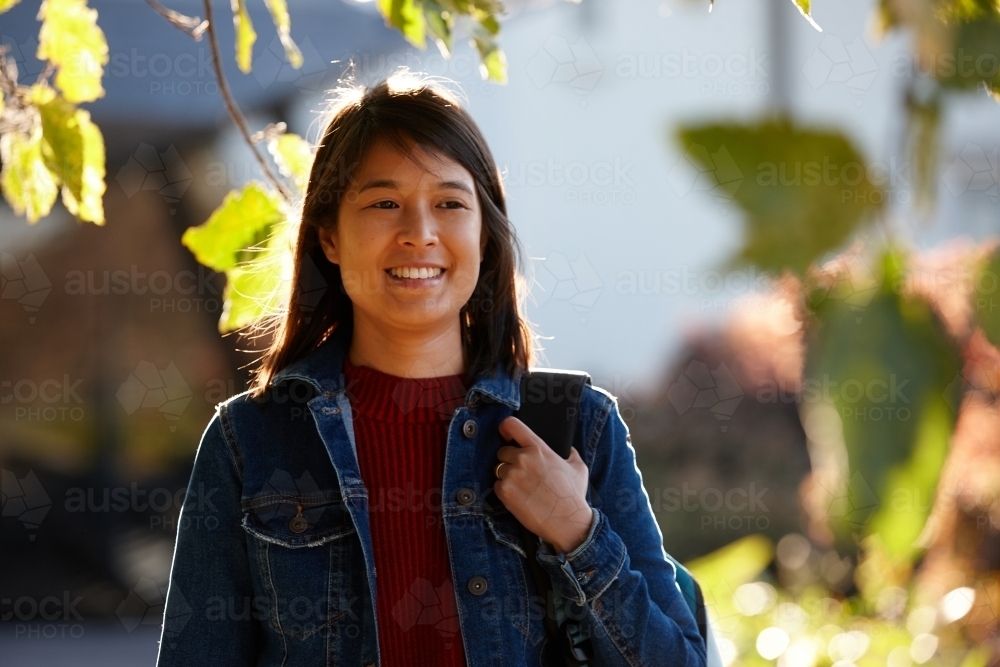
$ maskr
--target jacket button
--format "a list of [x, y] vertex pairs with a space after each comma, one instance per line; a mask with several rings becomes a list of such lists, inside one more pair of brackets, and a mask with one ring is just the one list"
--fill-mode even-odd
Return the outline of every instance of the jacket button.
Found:
[[462, 431], [465, 437], [470, 439], [475, 437], [478, 430], [477, 423], [471, 419], [466, 421], [463, 425]]
[[307, 520], [301, 515], [297, 515], [290, 520], [288, 525], [290, 530], [294, 533], [298, 534], [304, 532], [308, 526]]
[[459, 503], [466, 506], [472, 504], [476, 498], [476, 494], [472, 489], [466, 488], [462, 488], [457, 491], [456, 496]]
[[481, 576], [475, 576], [468, 581], [468, 588], [471, 593], [478, 596], [484, 594], [486, 591], [488, 586], [485, 578]]

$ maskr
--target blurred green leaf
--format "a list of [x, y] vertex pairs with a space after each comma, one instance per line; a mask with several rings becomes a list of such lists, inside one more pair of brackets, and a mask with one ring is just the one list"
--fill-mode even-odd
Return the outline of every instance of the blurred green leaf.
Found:
[[231, 7], [233, 15], [235, 34], [236, 61], [242, 73], [249, 73], [252, 68], [252, 52], [257, 36], [250, 17], [246, 7], [246, 0], [231, 0]]
[[290, 268], [290, 254], [287, 241], [289, 225], [287, 221], [281, 221], [272, 227], [262, 248], [250, 260], [227, 271], [227, 282], [224, 294], [224, 305], [219, 327], [220, 332], [232, 331], [254, 323], [266, 315], [274, 312], [282, 306], [282, 295], [280, 287], [289, 284]]
[[290, 35], [290, 18], [286, 0], [265, 0], [265, 3], [271, 15], [277, 31], [278, 35], [286, 53], [286, 57], [293, 68], [297, 69], [301, 67], [303, 62], [303, 58], [300, 50]]
[[105, 191], [105, 152], [102, 134], [96, 125], [91, 121], [89, 112], [77, 108], [61, 97], [49, 86], [37, 85], [32, 88], [32, 100], [39, 111], [43, 133], [42, 156], [49, 170], [57, 176], [63, 187], [63, 201], [70, 213], [82, 220], [101, 225], [105, 223], [102, 199]]
[[242, 190], [229, 192], [222, 203], [203, 225], [188, 228], [182, 236], [182, 242], [195, 256], [200, 263], [217, 271], [228, 271], [235, 268], [240, 260], [245, 259], [245, 251], [265, 239], [273, 226], [285, 219], [285, 212], [280, 199], [258, 182], [250, 182]]
[[996, 250], [986, 261], [979, 271], [976, 277], [973, 306], [977, 322], [993, 345], [1000, 346], [1000, 250]]
[[958, 24], [955, 32], [953, 52], [942, 56], [936, 70], [938, 80], [946, 87], [960, 90], [975, 91], [982, 85], [995, 92], [1000, 90], [1000, 73], [996, 64], [1000, 61], [1000, 19], [995, 15]]
[[747, 215], [745, 245], [737, 258], [767, 270], [780, 271], [787, 268], [802, 274], [813, 260], [844, 243], [857, 227], [882, 208], [883, 192], [872, 180], [873, 171], [858, 150], [841, 133], [805, 130], [780, 119], [763, 121], [754, 125], [710, 124], [679, 128], [678, 138], [689, 158], [700, 166], [696, 188], [712, 189], [712, 194], [724, 201], [733, 200]]
[[201, 225], [187, 229], [182, 236], [182, 243], [189, 248], [201, 264], [226, 273], [227, 282], [224, 294], [224, 305], [218, 328], [223, 332], [231, 331], [252, 323], [280, 304], [279, 288], [289, 272], [291, 255], [290, 223], [281, 199], [259, 182], [250, 182], [242, 190], [230, 192], [209, 219]]
[[268, 139], [267, 147], [282, 175], [292, 179], [298, 191], [304, 193], [307, 185], [313, 161], [313, 153], [310, 144], [298, 135], [291, 133], [284, 133]]
[[821, 290], [809, 295], [819, 326], [809, 351], [802, 400], [811, 404], [832, 404], [842, 425], [849, 470], [844, 472], [846, 488], [832, 501], [828, 512], [834, 532], [843, 546], [851, 549], [859, 536], [875, 531], [892, 559], [914, 557], [913, 543], [926, 521], [955, 417], [947, 407], [961, 364], [960, 356], [927, 302], [901, 293], [908, 258], [890, 250], [881, 257], [881, 266], [868, 272], [877, 276], [878, 290], [863, 308]]
[[0, 160], [4, 164], [0, 176], [0, 186], [6, 199], [17, 215], [25, 215], [32, 224], [50, 212], [58, 193], [58, 185], [55, 177], [49, 170], [41, 155], [42, 135], [40, 128], [31, 136], [16, 132], [7, 132], [0, 135]]
[[912, 563], [918, 552], [915, 542], [920, 535], [928, 518], [939, 476], [944, 464], [954, 421], [942, 390], [941, 394], [928, 396], [920, 412], [913, 415], [915, 422], [914, 439], [909, 457], [888, 469], [884, 486], [885, 500], [873, 514], [867, 532], [878, 535], [891, 561]]
[[753, 580], [768, 566], [774, 555], [774, 546], [770, 539], [762, 535], [749, 535], [733, 542], [724, 547], [684, 564], [704, 590], [719, 594], [727, 592]]
[[104, 66], [109, 61], [108, 48], [104, 33], [97, 24], [98, 11], [87, 7], [86, 0], [43, 0], [38, 16], [42, 22], [36, 56], [40, 60], [48, 60], [58, 68], [54, 82], [68, 102], [77, 103], [93, 101], [103, 96], [104, 92], [101, 82]]
[[449, 57], [452, 50], [452, 34], [454, 27], [454, 14], [436, 0], [424, 0], [424, 12], [427, 28], [436, 39], [439, 49], [445, 57]]
[[473, 40], [481, 58], [480, 72], [481, 78], [503, 84], [507, 83], [507, 63], [505, 55], [491, 36], [476, 36]]
[[378, 0], [377, 6], [385, 19], [387, 25], [398, 29], [410, 43], [423, 50], [426, 46], [425, 37], [425, 23], [424, 14], [416, 0]]

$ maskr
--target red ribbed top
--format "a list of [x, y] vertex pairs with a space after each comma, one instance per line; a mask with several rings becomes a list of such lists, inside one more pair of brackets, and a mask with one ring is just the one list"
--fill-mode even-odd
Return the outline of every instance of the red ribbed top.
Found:
[[361, 475], [369, 494], [369, 515], [376, 571], [376, 608], [382, 664], [388, 667], [466, 667], [441, 511], [442, 487], [448, 428], [455, 409], [462, 405], [469, 384], [463, 375], [416, 379], [393, 376], [368, 367], [354, 366], [344, 354], [344, 371], [351, 407]]

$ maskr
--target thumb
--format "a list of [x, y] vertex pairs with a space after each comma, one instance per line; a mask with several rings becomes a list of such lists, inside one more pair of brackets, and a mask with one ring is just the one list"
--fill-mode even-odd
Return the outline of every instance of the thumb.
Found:
[[576, 470], [588, 470], [586, 465], [575, 446], [571, 446], [569, 457], [565, 460]]

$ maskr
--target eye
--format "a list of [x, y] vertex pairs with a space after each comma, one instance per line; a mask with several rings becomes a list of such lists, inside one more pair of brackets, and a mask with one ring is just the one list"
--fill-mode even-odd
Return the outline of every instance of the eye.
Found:
[[[455, 200], [451, 200], [443, 203], [446, 208], [466, 208], [464, 204], [460, 201]], [[447, 205], [453, 204], [457, 206], [452, 207]]]
[[395, 207], [395, 202], [388, 200], [383, 200], [372, 205], [372, 207], [382, 209], [390, 207], [380, 206], [383, 204], [388, 204]]

